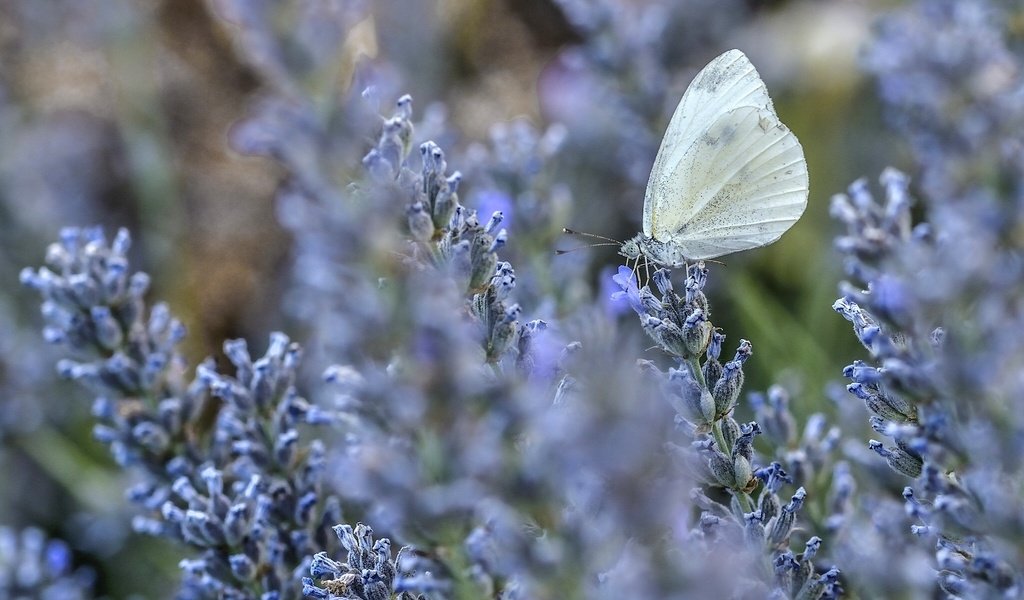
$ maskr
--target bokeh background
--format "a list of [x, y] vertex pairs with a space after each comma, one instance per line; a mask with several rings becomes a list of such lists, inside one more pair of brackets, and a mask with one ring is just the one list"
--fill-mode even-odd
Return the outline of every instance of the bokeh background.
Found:
[[[32, 524], [69, 541], [78, 560], [97, 569], [100, 591], [114, 597], [169, 595], [178, 577], [175, 549], [129, 531], [123, 476], [90, 435], [88, 394], [54, 377], [52, 352], [39, 339], [38, 302], [16, 284], [20, 268], [40, 263], [47, 245], [66, 224], [131, 228], [135, 266], [153, 275], [153, 297], [166, 299], [191, 330], [185, 348], [191, 363], [218, 353], [225, 337], [263, 340], [271, 330], [283, 329], [301, 340], [309, 328], [287, 312], [294, 240], [276, 219], [275, 194], [285, 175], [274, 161], [237, 152], [230, 142], [242, 118], [276, 82], [218, 0], [0, 0], [0, 279], [0, 522], [18, 527]], [[838, 414], [830, 389], [840, 384], [842, 368], [860, 353], [847, 324], [830, 309], [843, 271], [830, 242], [839, 229], [828, 217], [829, 198], [863, 175], [873, 178], [888, 164], [914, 171], [902, 141], [885, 124], [874, 81], [862, 66], [877, 20], [901, 3], [876, 1], [692, 0], [665, 2], [618, 0], [629, 22], [590, 23], [552, 0], [375, 0], [356, 10], [341, 43], [309, 70], [307, 85], [343, 97], [356, 92], [365, 71], [378, 73], [387, 104], [404, 91], [413, 95], [417, 113], [436, 123], [435, 136], [468, 165], [496, 135], [510, 135], [524, 121], [560, 141], [559, 159], [544, 170], [562, 192], [511, 212], [509, 252], [518, 268], [543, 274], [521, 301], [526, 312], [554, 319], [571, 313], [573, 302], [609, 294], [609, 275], [620, 262], [613, 248], [592, 248], [555, 258], [553, 250], [578, 244], [557, 234], [562, 226], [623, 239], [638, 232], [646, 177], [666, 121], [692, 75], [718, 53], [740, 47], [758, 68], [781, 116], [804, 144], [812, 186], [807, 213], [778, 244], [724, 258], [725, 266], [712, 265], [711, 298], [716, 326], [755, 343], [755, 358], [746, 364], [747, 389], [764, 389], [780, 380], [792, 392], [796, 412]], [[352, 160], [337, 167], [357, 173], [361, 154], [374, 142], [351, 128], [343, 144]], [[463, 198], [473, 207], [496, 201], [470, 182]], [[566, 271], [583, 274], [567, 282], [559, 279]], [[287, 14], [273, 26], [289, 29]]]

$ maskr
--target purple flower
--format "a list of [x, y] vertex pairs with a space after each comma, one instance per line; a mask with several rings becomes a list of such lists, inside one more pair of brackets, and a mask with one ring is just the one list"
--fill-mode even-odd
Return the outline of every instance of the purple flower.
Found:
[[481, 218], [486, 219], [490, 218], [495, 212], [502, 212], [501, 224], [507, 230], [511, 231], [514, 224], [514, 208], [513, 201], [510, 195], [498, 189], [486, 189], [474, 195], [472, 206], [476, 207], [477, 213]]
[[619, 266], [616, 274], [612, 276], [612, 281], [622, 289], [612, 294], [612, 301], [620, 301], [625, 298], [633, 310], [639, 314], [644, 314], [644, 309], [640, 297], [640, 292], [636, 278], [632, 270], [625, 266]]

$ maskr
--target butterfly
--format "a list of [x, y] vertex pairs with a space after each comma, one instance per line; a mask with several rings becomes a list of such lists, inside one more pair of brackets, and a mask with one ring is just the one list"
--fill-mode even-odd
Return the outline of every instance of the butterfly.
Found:
[[697, 74], [684, 93], [670, 121], [654, 163], [645, 195], [642, 233], [623, 243], [618, 253], [635, 262], [640, 260], [671, 268], [773, 243], [798, 220], [806, 208], [809, 184], [807, 166], [802, 147], [794, 134], [779, 120], [765, 86], [751, 62], [740, 50], [731, 50], [715, 58]]

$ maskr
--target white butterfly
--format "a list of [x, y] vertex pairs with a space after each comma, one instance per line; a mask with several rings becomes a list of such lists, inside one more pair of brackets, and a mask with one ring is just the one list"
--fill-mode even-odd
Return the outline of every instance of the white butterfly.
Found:
[[632, 261], [642, 257], [660, 266], [679, 267], [689, 260], [706, 259], [773, 243], [800, 218], [808, 202], [808, 173], [803, 151], [795, 135], [779, 120], [765, 86], [752, 64], [740, 50], [730, 50], [711, 61], [690, 83], [672, 117], [652, 169], [644, 201], [643, 232], [623, 244], [619, 253]]

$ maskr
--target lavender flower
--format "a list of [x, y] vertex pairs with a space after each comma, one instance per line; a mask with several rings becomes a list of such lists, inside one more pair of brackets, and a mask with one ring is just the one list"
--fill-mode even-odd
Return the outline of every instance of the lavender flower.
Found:
[[890, 442], [871, 440], [868, 444], [892, 469], [913, 481], [903, 492], [907, 531], [934, 548], [939, 571], [935, 582], [948, 594], [959, 596], [1014, 595], [1020, 591], [1018, 523], [1014, 502], [1000, 492], [1022, 478], [1018, 464], [1005, 458], [1016, 453], [1021, 425], [1004, 407], [1020, 386], [1000, 374], [1017, 371], [1022, 352], [1015, 331], [1018, 315], [1019, 244], [1010, 233], [1020, 221], [1021, 145], [1021, 55], [1010, 41], [1007, 16], [1014, 10], [1008, 5], [980, 0], [962, 3], [945, 2], [917, 3], [884, 18], [866, 64], [878, 77], [881, 95], [894, 126], [908, 139], [920, 172], [927, 221], [913, 225], [908, 177], [891, 169], [881, 175], [886, 198], [877, 202], [861, 180], [833, 200], [833, 215], [847, 226], [847, 234], [837, 240], [853, 284], [846, 284], [834, 308], [849, 321], [873, 360], [853, 362], [843, 373], [853, 381], [847, 388], [869, 408], [871, 428]]
[[135, 530], [178, 540], [202, 551], [200, 558], [182, 560], [184, 596], [196, 598], [294, 597], [298, 590], [300, 565], [313, 548], [324, 545], [326, 527], [341, 516], [337, 499], [321, 490], [325, 451], [319, 440], [305, 441], [298, 428], [301, 424], [331, 424], [334, 417], [299, 397], [293, 384], [302, 351], [283, 334], [274, 334], [265, 356], [253, 361], [243, 340], [226, 342], [224, 351], [237, 370], [234, 376], [218, 374], [212, 359], [199, 366], [193, 383], [184, 384], [185, 363], [175, 349], [184, 336], [184, 328], [162, 303], [147, 311], [144, 299], [149, 279], [143, 272], [130, 275], [126, 255], [131, 240], [123, 229], [109, 244], [99, 229], [68, 229], [48, 251], [49, 268], [22, 271], [22, 282], [43, 296], [44, 338], [63, 347], [78, 360], [64, 359], [57, 366], [61, 375], [84, 384], [97, 394], [93, 406], [95, 438], [108, 446], [118, 465], [138, 471], [143, 479], [128, 491], [129, 498], [148, 511], [133, 521]]
[[360, 522], [354, 529], [348, 525], [336, 525], [334, 530], [347, 554], [346, 562], [339, 562], [332, 559], [324, 552], [316, 553], [309, 569], [314, 578], [303, 578], [303, 595], [309, 598], [360, 600], [371, 600], [393, 598], [397, 600], [427, 599], [434, 592], [445, 593], [448, 587], [444, 581], [435, 579], [430, 570], [430, 561], [407, 547], [401, 548], [393, 558], [390, 550], [391, 542], [387, 537], [374, 540], [372, 529]]
[[29, 528], [19, 531], [6, 527], [0, 527], [0, 598], [8, 599], [27, 598], [82, 600], [93, 598], [94, 574], [86, 568], [74, 568], [71, 549], [63, 541], [47, 538], [43, 531], [33, 528]]
[[[623, 266], [614, 279], [639, 317], [646, 333], [679, 364], [665, 375], [650, 363], [647, 367], [654, 377], [662, 378], [664, 395], [676, 411], [683, 430], [694, 437], [689, 447], [674, 446], [681, 462], [711, 488], [725, 489], [731, 504], [727, 507], [710, 500], [703, 489], [692, 492], [703, 512], [687, 543], [699, 545], [705, 560], [713, 561], [716, 553], [733, 552], [751, 564], [769, 559], [775, 567], [774, 573], [760, 577], [735, 577], [733, 592], [771, 594], [786, 598], [831, 597], [840, 593], [837, 568], [818, 574], [811, 560], [823, 541], [813, 536], [798, 559], [789, 549], [798, 514], [808, 493], [801, 486], [785, 505], [778, 496], [783, 484], [794, 481], [778, 461], [756, 469], [753, 441], [763, 430], [757, 422], [739, 424], [734, 417], [744, 380], [743, 365], [752, 353], [750, 342], [742, 339], [733, 359], [723, 365], [719, 360], [725, 336], [714, 329], [707, 316], [711, 310], [703, 291], [708, 272], [702, 261], [688, 267], [684, 296], [675, 293], [668, 269], [659, 269], [651, 278], [662, 297], [655, 296], [648, 285], [638, 289], [635, 276]], [[815, 462], [808, 461], [805, 453], [786, 452], [786, 446], [795, 442], [793, 419], [787, 410], [784, 392], [774, 388], [770, 393], [775, 414], [765, 413], [763, 401], [755, 401], [758, 414], [772, 427], [771, 434], [779, 448], [779, 454], [808, 481], [821, 469], [832, 444], [818, 447], [822, 417], [816, 417], [808, 424], [807, 449], [814, 453]], [[693, 451], [702, 458], [694, 460]]]
[[[967, 256], [954, 231], [990, 235], [986, 225], [966, 216], [911, 227], [909, 178], [891, 169], [882, 174], [884, 203], [877, 202], [861, 181], [851, 186], [849, 193], [833, 199], [833, 213], [847, 225], [848, 234], [836, 243], [847, 255], [848, 272], [867, 289], [844, 284], [845, 294], [833, 307], [850, 322], [872, 360], [853, 362], [843, 373], [852, 380], [847, 389], [868, 408], [872, 430], [890, 441], [871, 440], [868, 444], [893, 470], [912, 481], [904, 495], [909, 522], [905, 530], [934, 543], [941, 570], [938, 583], [951, 594], [1015, 593], [1020, 584], [1011, 556], [1001, 555], [995, 548], [1011, 548], [1015, 542], [1005, 536], [1016, 527], [1019, 515], [995, 491], [992, 481], [1013, 481], [1021, 477], [1015, 462], [1006, 460], [994, 444], [1015, 444], [997, 432], [995, 423], [1001, 421], [1011, 432], [1020, 428], [1015, 419], [1005, 420], [1003, 400], [1016, 384], [995, 376], [993, 369], [1013, 368], [1020, 358], [1019, 341], [1011, 334], [1017, 311], [1005, 312], [1018, 296], [1012, 276], [994, 286], [989, 275], [992, 263], [1010, 269], [1018, 261], [994, 247], [972, 246], [981, 256]], [[983, 338], [997, 350], [987, 354], [971, 342]], [[949, 560], [951, 548], [958, 560]]]
[[865, 53], [866, 68], [878, 78], [878, 91], [893, 127], [908, 140], [921, 173], [920, 182], [928, 197], [967, 200], [975, 205], [985, 193], [983, 182], [995, 168], [1001, 177], [1019, 186], [1022, 175], [1018, 132], [1024, 120], [1024, 109], [1020, 100], [1024, 88], [1019, 47], [1015, 46], [1011, 23], [1018, 8], [1011, 3], [994, 0], [970, 0], [966, 2], [942, 1], [916, 2], [879, 20], [877, 36]]

